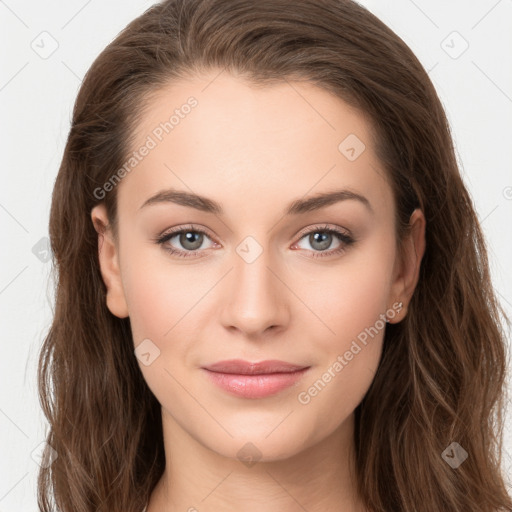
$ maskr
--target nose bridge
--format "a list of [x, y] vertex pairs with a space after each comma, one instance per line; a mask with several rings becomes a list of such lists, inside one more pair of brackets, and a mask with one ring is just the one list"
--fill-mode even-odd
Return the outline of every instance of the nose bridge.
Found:
[[223, 319], [225, 327], [235, 327], [247, 334], [256, 334], [261, 333], [271, 326], [277, 327], [286, 321], [283, 285], [276, 277], [271, 251], [268, 247], [263, 247], [254, 237], [248, 236], [236, 248], [236, 252], [233, 256], [234, 266], [231, 278], [231, 286], [229, 296], [224, 306]]

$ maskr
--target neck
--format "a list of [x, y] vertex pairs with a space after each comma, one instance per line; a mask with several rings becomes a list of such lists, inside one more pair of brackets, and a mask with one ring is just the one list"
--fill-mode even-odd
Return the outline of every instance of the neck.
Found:
[[[353, 433], [354, 421], [353, 414], [329, 436], [316, 445], [307, 448], [286, 459], [276, 460], [260, 460], [255, 456], [254, 461], [225, 457], [200, 443], [180, 427], [169, 414], [162, 412], [166, 461], [166, 468], [151, 497], [147, 512], [170, 512], [185, 511], [190, 512], [231, 511], [258, 512], [264, 509], [268, 512], [295, 512], [301, 510], [312, 512], [364, 512], [364, 508], [356, 492]], [[249, 454], [257, 449], [249, 445], [245, 448]]]

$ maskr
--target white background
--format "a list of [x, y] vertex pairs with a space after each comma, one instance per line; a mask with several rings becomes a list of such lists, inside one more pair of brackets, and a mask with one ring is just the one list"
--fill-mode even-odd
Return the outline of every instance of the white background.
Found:
[[[70, 124], [71, 111], [82, 77], [94, 59], [125, 25], [154, 3], [148, 0], [101, 1], [97, 0], [38, 1], [0, 0], [0, 144], [1, 152], [0, 223], [2, 238], [0, 277], [0, 306], [2, 333], [0, 360], [0, 512], [36, 511], [35, 484], [38, 467], [31, 455], [43, 440], [45, 423], [36, 394], [36, 365], [38, 352], [51, 320], [49, 277], [50, 263], [43, 261], [51, 194]], [[395, 31], [412, 49], [429, 72], [448, 115], [464, 180], [473, 198], [487, 240], [494, 287], [507, 313], [512, 316], [512, 171], [512, 0], [451, 0], [396, 0], [392, 3], [375, 0], [363, 0], [363, 4]], [[504, 473], [512, 476], [512, 412], [509, 408], [505, 430]], [[59, 47], [47, 58], [42, 58], [32, 47], [44, 46], [47, 52], [53, 43]], [[458, 56], [467, 43], [469, 48]]]

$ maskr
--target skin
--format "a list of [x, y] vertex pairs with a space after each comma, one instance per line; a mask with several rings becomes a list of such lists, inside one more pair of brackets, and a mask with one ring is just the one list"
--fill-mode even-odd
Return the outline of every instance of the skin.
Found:
[[[298, 394], [309, 389], [350, 348], [353, 341], [399, 301], [404, 306], [389, 322], [402, 322], [415, 287], [425, 247], [425, 217], [419, 209], [411, 217], [411, 232], [401, 258], [396, 249], [393, 196], [380, 161], [375, 157], [368, 119], [329, 92], [303, 81], [256, 88], [240, 78], [216, 71], [166, 86], [153, 97], [137, 129], [132, 150], [139, 148], [156, 126], [193, 95], [199, 103], [118, 185], [119, 238], [113, 239], [103, 204], [94, 207], [90, 215], [98, 233], [101, 271], [107, 287], [107, 305], [114, 316], [130, 317], [135, 347], [148, 338], [161, 352], [148, 366], [138, 361], [144, 378], [161, 404], [167, 469], [152, 495], [147, 511], [234, 511], [259, 512], [332, 511], [359, 512], [364, 510], [354, 487], [354, 411], [370, 386], [380, 361], [384, 327], [306, 404], [298, 402]], [[277, 359], [312, 367], [298, 384], [264, 399], [248, 399], [230, 395], [209, 381], [200, 366], [233, 357], [254, 361]], [[153, 240], [171, 227], [192, 225], [208, 230], [197, 256], [182, 258], [170, 254]], [[349, 199], [300, 215], [282, 216], [289, 202], [344, 187], [365, 196], [373, 207], [373, 214], [359, 201]], [[222, 204], [223, 216], [168, 202], [140, 207], [150, 196], [170, 187], [206, 196]], [[321, 246], [300, 233], [309, 227], [323, 234], [325, 226], [349, 232], [357, 241], [339, 254], [316, 258]], [[349, 134], [356, 134], [367, 148], [352, 162], [337, 147]], [[249, 235], [260, 245], [262, 253], [250, 264], [239, 255], [236, 248]], [[248, 443], [257, 462], [249, 467], [236, 453]], [[185, 252], [193, 245], [176, 235], [167, 245]], [[334, 236], [326, 251], [345, 245]]]

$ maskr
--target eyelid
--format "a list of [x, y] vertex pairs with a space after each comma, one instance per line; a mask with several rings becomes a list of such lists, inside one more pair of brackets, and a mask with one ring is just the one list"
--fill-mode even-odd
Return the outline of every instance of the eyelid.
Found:
[[[184, 225], [178, 225], [174, 227], [168, 228], [159, 234], [153, 241], [157, 241], [166, 236], [172, 234], [176, 234], [185, 231], [192, 231], [205, 234], [218, 243], [215, 239], [215, 237], [208, 228], [199, 225], [191, 224], [186, 224]], [[354, 238], [350, 231], [345, 228], [324, 223], [306, 227], [299, 231], [295, 236], [299, 240], [312, 232], [319, 231], [340, 231], [348, 237]]]
[[179, 233], [183, 231], [190, 231], [202, 233], [207, 234], [210, 238], [214, 239], [215, 237], [208, 228], [199, 225], [193, 224], [186, 224], [184, 225], [179, 225], [169, 228], [165, 230], [156, 237], [157, 240], [167, 236], [167, 235]]
[[330, 231], [339, 232], [348, 237], [354, 238], [350, 232], [350, 231], [345, 228], [330, 224], [324, 224], [319, 224], [307, 227], [302, 229], [296, 236], [300, 239], [309, 234], [313, 232], [320, 231]]

